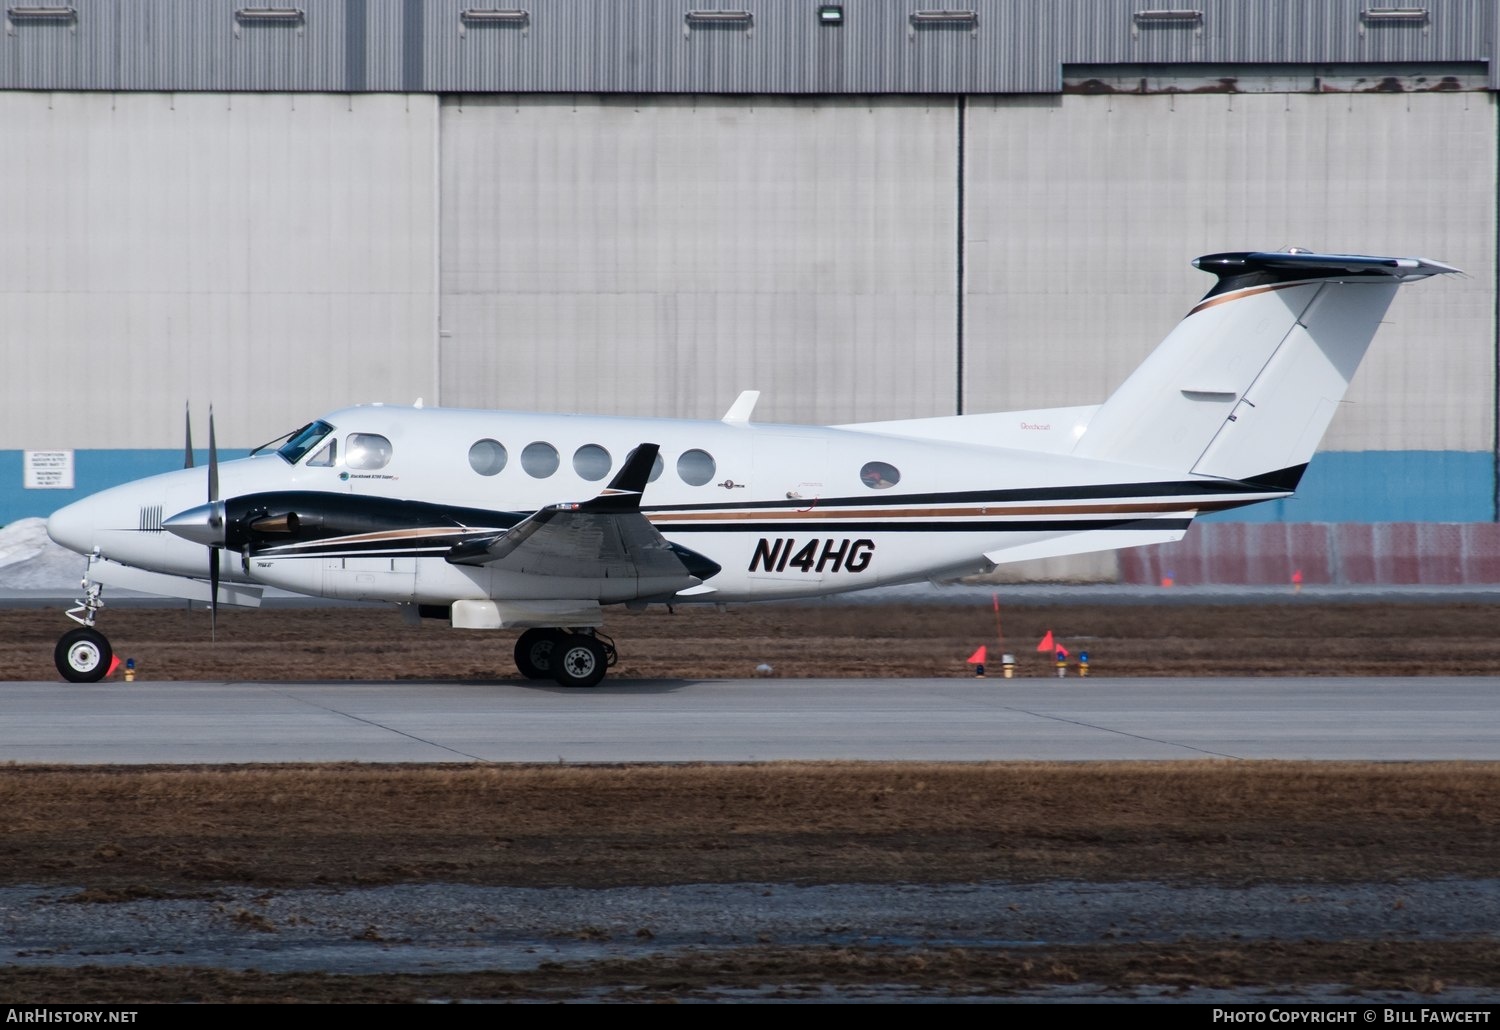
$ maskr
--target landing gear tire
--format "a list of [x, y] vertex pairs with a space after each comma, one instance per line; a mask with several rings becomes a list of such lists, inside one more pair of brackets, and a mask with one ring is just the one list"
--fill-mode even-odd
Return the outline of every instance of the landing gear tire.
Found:
[[106, 637], [95, 629], [84, 627], [66, 632], [58, 641], [54, 654], [56, 667], [66, 680], [77, 683], [89, 683], [101, 681], [108, 672], [113, 655], [112, 649]]
[[590, 688], [599, 684], [604, 678], [609, 664], [609, 655], [603, 642], [593, 635], [583, 634], [573, 634], [562, 638], [551, 654], [554, 678], [562, 687], [579, 688]]
[[516, 666], [522, 675], [529, 679], [544, 680], [554, 678], [553, 656], [557, 647], [567, 634], [555, 629], [530, 629], [521, 634], [515, 645], [514, 657]]

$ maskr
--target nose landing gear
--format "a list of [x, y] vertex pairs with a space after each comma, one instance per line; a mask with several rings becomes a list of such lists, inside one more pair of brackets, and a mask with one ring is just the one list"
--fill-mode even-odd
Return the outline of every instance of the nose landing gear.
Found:
[[89, 683], [101, 681], [108, 674], [114, 654], [107, 638], [93, 627], [97, 614], [104, 607], [101, 584], [92, 581], [90, 573], [93, 561], [98, 557], [96, 553], [89, 555], [81, 585], [84, 595], [66, 614], [81, 627], [62, 634], [55, 648], [54, 657], [56, 668], [66, 680], [77, 683]]

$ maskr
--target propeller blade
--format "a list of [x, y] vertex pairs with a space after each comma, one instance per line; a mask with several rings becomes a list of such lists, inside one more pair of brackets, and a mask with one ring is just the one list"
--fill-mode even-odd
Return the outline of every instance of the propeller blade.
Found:
[[[208, 502], [218, 516], [218, 520], [222, 525], [223, 519], [222, 508], [217, 504], [219, 497], [218, 464], [216, 444], [214, 413], [211, 404], [209, 417]], [[209, 575], [211, 591], [210, 602], [211, 634], [211, 643], [216, 641], [216, 625], [219, 588], [220, 566], [220, 548], [212, 546], [209, 549]]]
[[210, 551], [209, 573], [211, 591], [210, 606], [211, 632], [211, 643], [216, 643], [216, 622], [220, 576], [219, 565], [220, 548], [212, 547]]
[[208, 500], [211, 504], [219, 499], [218, 465], [216, 445], [214, 415], [212, 406], [210, 406], [209, 423], [208, 488]]
[[194, 457], [192, 441], [191, 426], [190, 407], [188, 403], [185, 403], [185, 445], [184, 468], [194, 468]]

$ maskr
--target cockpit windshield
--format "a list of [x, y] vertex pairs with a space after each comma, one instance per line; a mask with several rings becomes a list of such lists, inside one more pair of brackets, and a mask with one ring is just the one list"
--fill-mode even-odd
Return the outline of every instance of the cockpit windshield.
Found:
[[286, 443], [277, 450], [278, 454], [290, 464], [295, 464], [329, 434], [335, 430], [333, 426], [326, 422], [319, 420], [308, 424], [292, 434]]

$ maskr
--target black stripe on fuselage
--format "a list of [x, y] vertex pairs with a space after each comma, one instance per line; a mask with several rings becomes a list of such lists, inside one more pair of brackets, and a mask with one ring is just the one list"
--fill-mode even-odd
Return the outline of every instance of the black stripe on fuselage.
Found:
[[[884, 490], [867, 496], [779, 499], [643, 506], [642, 514], [687, 516], [683, 521], [657, 522], [657, 529], [667, 533], [745, 532], [784, 534], [841, 530], [875, 532], [1071, 532], [1094, 529], [1185, 527], [1188, 519], [1092, 518], [1067, 512], [1065, 503], [1111, 500], [1144, 503], [1183, 498], [1183, 509], [1222, 510], [1264, 501], [1282, 485], [1295, 485], [1306, 465], [1272, 472], [1249, 481], [1185, 480], [1127, 484], [893, 494]], [[272, 555], [347, 553], [389, 556], [445, 552], [456, 542], [513, 528], [529, 513], [451, 506], [437, 503], [322, 491], [283, 491], [246, 495], [230, 500], [228, 534], [231, 548], [248, 545], [253, 553]], [[1005, 521], [1003, 507], [979, 519], [938, 522], [918, 509], [924, 506], [1035, 504], [1050, 502], [1062, 507], [1053, 517]], [[294, 536], [254, 530], [257, 521], [291, 513], [319, 517], [317, 525], [306, 525]], [[757, 518], [759, 512], [806, 510], [816, 508], [820, 516], [804, 520]], [[909, 510], [895, 519], [857, 519], [858, 511], [874, 507]], [[688, 521], [694, 513], [737, 512], [741, 518], [699, 523]], [[431, 532], [399, 544], [382, 534]], [[829, 516], [841, 510], [854, 517]], [[349, 542], [360, 535], [372, 540]]]
[[[1187, 518], [1151, 518], [1145, 519], [1037, 519], [1008, 521], [978, 520], [954, 522], [903, 520], [899, 521], [736, 522], [673, 525], [665, 530], [669, 533], [742, 533], [780, 536], [823, 535], [833, 531], [883, 533], [949, 532], [1002, 534], [1047, 532], [1070, 533], [1104, 530], [1146, 531], [1187, 529], [1192, 520]], [[379, 558], [392, 557], [441, 557], [449, 553], [450, 543], [444, 542], [439, 546], [419, 543], [409, 547], [392, 546], [387, 540], [356, 543], [328, 539], [305, 545], [284, 545], [288, 549], [252, 552], [252, 557], [279, 559], [339, 557]]]
[[1122, 530], [1184, 529], [1191, 524], [1191, 518], [1127, 518], [1123, 519], [1069, 519], [981, 520], [954, 522], [919, 520], [882, 521], [830, 520], [791, 522], [784, 520], [757, 522], [674, 523], [660, 528], [664, 533], [753, 533], [784, 536], [803, 534], [826, 535], [832, 532], [959, 532], [982, 533], [1055, 532], [1075, 532], [1095, 530]]
[[867, 496], [854, 496], [757, 501], [753, 503], [730, 501], [680, 505], [643, 505], [641, 511], [646, 514], [755, 508], [762, 509], [790, 508], [804, 509], [814, 502], [819, 508], [842, 507], [877, 507], [903, 505], [968, 504], [1010, 504], [1031, 502], [1127, 499], [1144, 501], [1180, 497], [1223, 497], [1227, 507], [1258, 502], [1269, 498], [1240, 499], [1233, 495], [1280, 493], [1280, 487], [1261, 485], [1297, 480], [1306, 465], [1267, 474], [1253, 482], [1221, 480], [1152, 482], [1146, 483], [922, 493], [896, 493], [880, 491]]
[[[291, 543], [390, 532], [428, 530], [451, 537], [455, 531], [481, 531], [492, 533], [512, 528], [527, 516], [519, 513], [469, 508], [436, 503], [335, 492], [311, 491], [276, 491], [237, 496], [226, 502], [226, 544], [233, 549], [249, 543], [252, 547], [266, 548]], [[284, 533], [258, 531], [255, 525], [292, 513], [299, 515], [304, 524], [293, 538]]]

